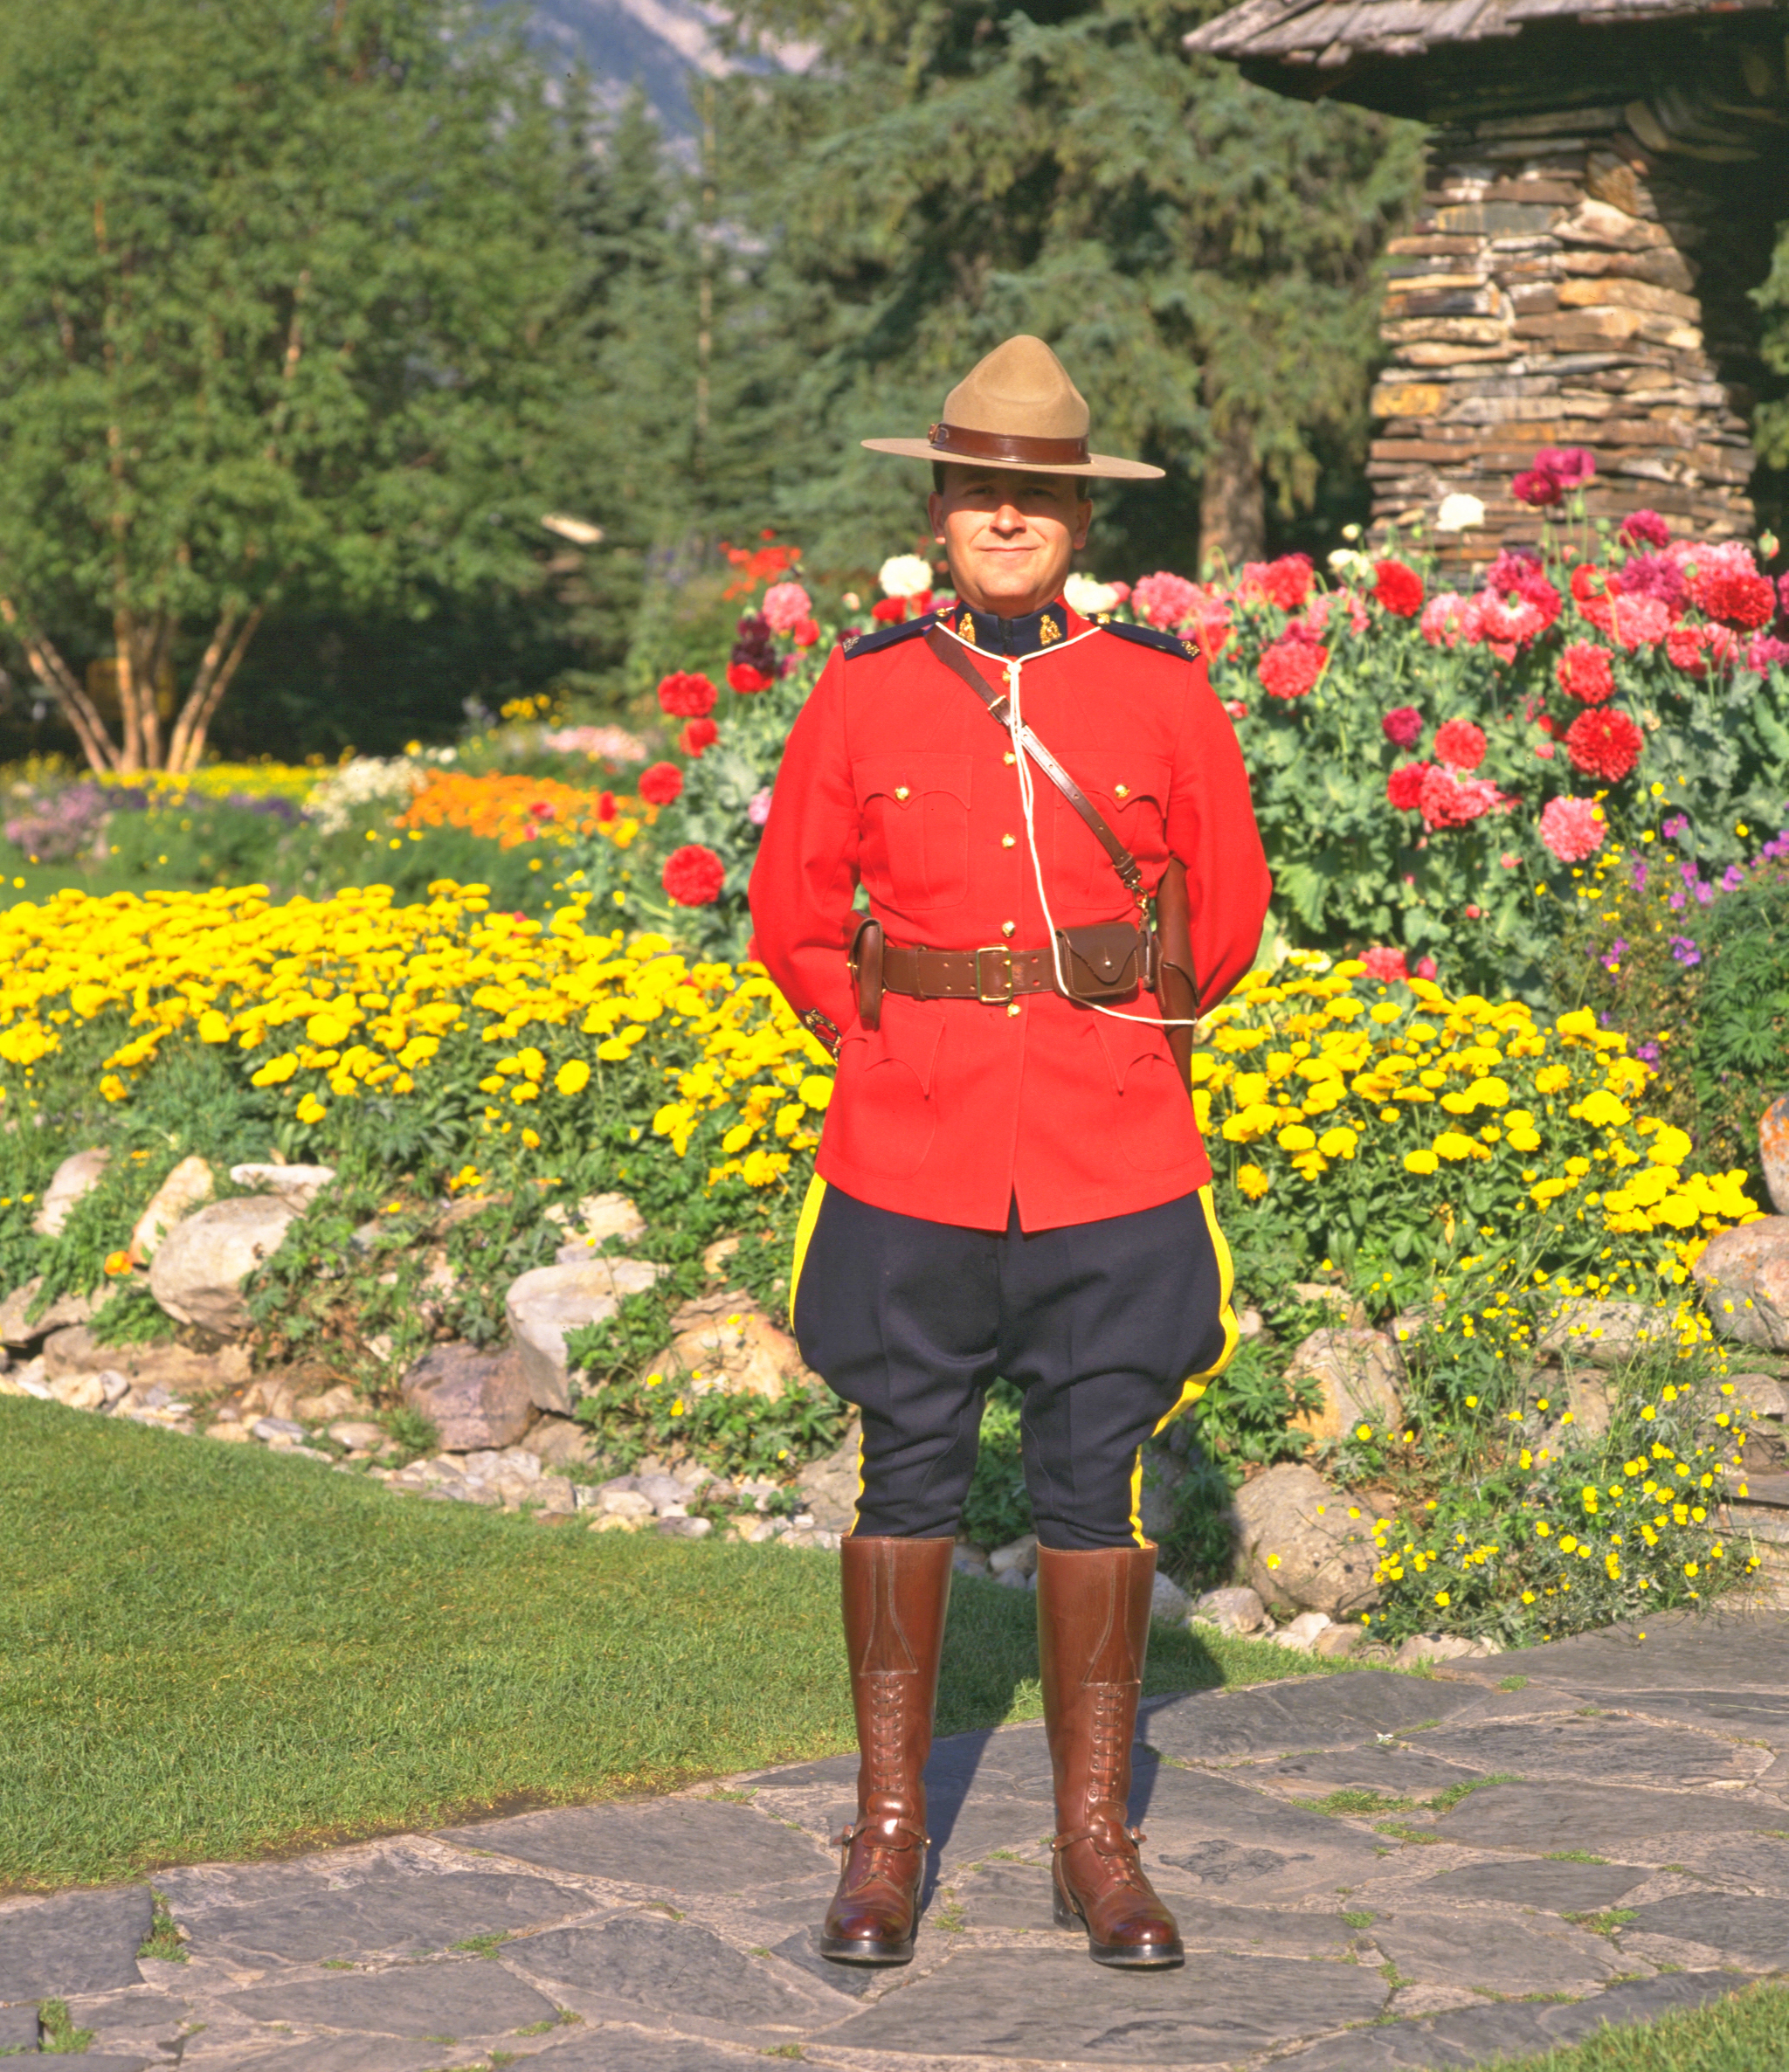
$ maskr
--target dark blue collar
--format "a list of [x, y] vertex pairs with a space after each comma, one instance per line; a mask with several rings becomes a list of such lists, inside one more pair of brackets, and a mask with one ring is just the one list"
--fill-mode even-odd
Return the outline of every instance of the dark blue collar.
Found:
[[941, 614], [941, 621], [981, 651], [994, 654], [1025, 657], [1061, 642], [1081, 625], [1060, 598], [1038, 611], [1015, 618], [1005, 618], [959, 604]]

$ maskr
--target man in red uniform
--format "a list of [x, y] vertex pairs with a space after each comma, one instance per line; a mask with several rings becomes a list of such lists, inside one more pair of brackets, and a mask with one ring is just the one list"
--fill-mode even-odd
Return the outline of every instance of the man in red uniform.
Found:
[[1195, 1012], [1210, 1011], [1250, 966], [1270, 890], [1238, 744], [1193, 643], [1143, 627], [1091, 623], [1065, 604], [1061, 586], [1092, 519], [1083, 480], [1161, 471], [1088, 452], [1088, 407], [1046, 345], [1019, 336], [991, 353], [950, 395], [928, 439], [865, 442], [933, 462], [932, 528], [948, 553], [957, 602], [937, 613], [841, 644], [789, 736], [750, 890], [758, 955], [805, 1023], [838, 1052], [839, 1073], [798, 1241], [791, 1313], [805, 1359], [861, 1412], [860, 1498], [842, 1552], [844, 1619], [861, 1755], [857, 1813], [820, 1948], [840, 1962], [902, 1963], [911, 1957], [926, 1839], [923, 1788], [957, 1518], [972, 1475], [984, 1391], [1000, 1375], [1023, 1391], [1022, 1454], [1037, 1526], [1040, 1667], [1060, 1827], [1053, 1845], [1056, 1922], [1085, 1927], [1096, 1961], [1155, 1967], [1183, 1960], [1176, 1924], [1142, 1872], [1126, 1807], [1157, 1553], [1138, 1517], [1142, 1451], [1234, 1351], [1229, 1258], [1212, 1214], [1209, 1166], [1157, 999], [1168, 994], [1143, 922], [1144, 897], [1184, 884]]

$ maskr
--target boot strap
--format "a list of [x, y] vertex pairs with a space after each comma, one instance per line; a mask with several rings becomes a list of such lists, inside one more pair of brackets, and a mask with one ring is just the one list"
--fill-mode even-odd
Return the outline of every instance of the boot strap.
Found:
[[[1135, 1854], [1135, 1847], [1146, 1840], [1146, 1834], [1140, 1827], [1121, 1827], [1111, 1822], [1099, 1821], [1074, 1830], [1059, 1834], [1051, 1839], [1053, 1851], [1058, 1852], [1083, 1841], [1091, 1841], [1102, 1854]], [[1128, 1853], [1122, 1846], [1126, 1839], [1134, 1846]]]
[[831, 1838], [831, 1845], [846, 1854], [858, 1839], [868, 1837], [874, 1847], [903, 1850], [929, 1846], [931, 1838], [896, 1815], [878, 1818], [867, 1817], [841, 1829]]

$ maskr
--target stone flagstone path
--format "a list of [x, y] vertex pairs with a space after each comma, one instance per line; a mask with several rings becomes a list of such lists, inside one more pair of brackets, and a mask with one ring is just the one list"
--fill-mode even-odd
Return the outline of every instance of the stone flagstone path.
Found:
[[544, 1811], [273, 1862], [165, 1870], [154, 1882], [189, 1938], [185, 1964], [137, 1957], [153, 1908], [148, 1885], [0, 1903], [0, 2052], [37, 2049], [38, 1999], [65, 1999], [97, 2072], [176, 2065], [194, 2072], [403, 2072], [526, 2062], [533, 2072], [728, 2072], [793, 2055], [843, 2072], [1021, 2072], [1024, 2068], [1288, 2066], [1302, 2072], [1475, 2064], [1708, 2000], [1789, 1965], [1789, 1616], [1654, 1620], [1644, 1641], [1620, 1629], [1413, 1678], [1364, 1671], [1149, 1702], [1132, 1810], [1147, 1826], [1146, 1862], [1178, 1913], [1190, 1954], [1182, 1972], [1127, 1976], [1093, 1968], [1081, 1938], [1050, 1927], [1048, 1762], [1040, 1726], [960, 1736], [938, 1745], [929, 1772], [935, 1870], [917, 1962], [902, 1972], [857, 1972], [820, 1961], [812, 1937], [835, 1875], [823, 1838], [849, 1808], [854, 1758], [781, 1769], [653, 1801]]

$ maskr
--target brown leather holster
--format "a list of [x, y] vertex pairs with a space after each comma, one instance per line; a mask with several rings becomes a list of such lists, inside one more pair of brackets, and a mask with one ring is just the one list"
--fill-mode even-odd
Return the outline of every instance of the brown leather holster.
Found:
[[879, 1030], [884, 985], [884, 932], [880, 922], [867, 915], [858, 924], [848, 953], [848, 964], [855, 987], [860, 1024], [868, 1031]]

